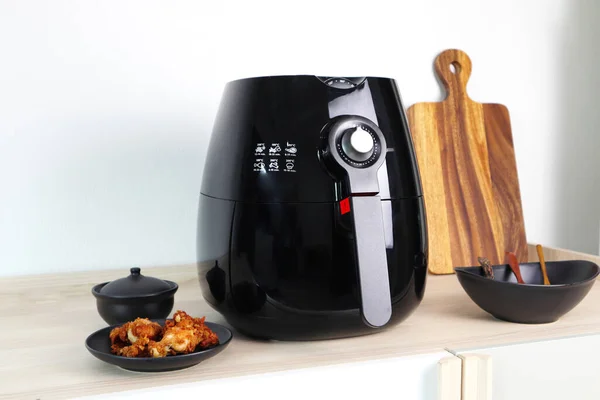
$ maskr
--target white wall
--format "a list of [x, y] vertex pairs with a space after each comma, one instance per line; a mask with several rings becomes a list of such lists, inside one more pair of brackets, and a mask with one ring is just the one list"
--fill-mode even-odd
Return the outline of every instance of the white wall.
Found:
[[594, 103], [600, 100], [594, 24], [600, 14], [595, 2], [580, 0], [508, 0], [492, 2], [439, 0], [392, 2], [367, 1], [273, 2], [126, 1], [4, 0], [0, 4], [0, 275], [185, 263], [195, 260], [196, 207], [206, 146], [223, 83], [232, 78], [267, 74], [378, 75], [396, 77], [405, 103], [441, 100], [441, 91], [432, 74], [432, 60], [443, 48], [462, 48], [471, 56], [474, 69], [468, 89], [475, 101], [505, 103], [511, 112], [528, 236], [531, 241], [597, 253], [600, 215], [598, 170], [600, 141], [596, 128], [600, 119]]

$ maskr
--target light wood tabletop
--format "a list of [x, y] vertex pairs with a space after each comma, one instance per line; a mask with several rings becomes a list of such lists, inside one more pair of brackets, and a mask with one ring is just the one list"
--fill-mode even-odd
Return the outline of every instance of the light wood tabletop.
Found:
[[[253, 340], [235, 332], [233, 340], [227, 349], [217, 356], [192, 368], [168, 373], [140, 373], [130, 372], [102, 362], [87, 352], [84, 342], [88, 335], [106, 325], [97, 312], [91, 289], [94, 284], [122, 277], [128, 274], [128, 268], [117, 270], [17, 277], [0, 279], [0, 313], [4, 327], [0, 331], [0, 398], [54, 399], [105, 393], [283, 370], [344, 363], [468, 348], [600, 333], [600, 285], [596, 285], [580, 305], [556, 323], [545, 325], [522, 325], [498, 321], [477, 307], [463, 291], [454, 275], [438, 276], [429, 275], [424, 300], [418, 309], [402, 324], [375, 335], [345, 339], [309, 342], [277, 342]], [[181, 286], [175, 297], [175, 310], [181, 309], [195, 316], [207, 315], [207, 320], [227, 325], [221, 316], [210, 308], [202, 299], [194, 265], [142, 269], [143, 274], [173, 280]], [[599, 258], [555, 250], [547, 250], [546, 261], [564, 258], [585, 258], [598, 262]]]

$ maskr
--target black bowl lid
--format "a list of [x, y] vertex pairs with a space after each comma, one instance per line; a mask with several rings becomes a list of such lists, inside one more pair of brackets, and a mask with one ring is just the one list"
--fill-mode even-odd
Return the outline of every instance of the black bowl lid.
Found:
[[152, 277], [142, 275], [140, 268], [135, 267], [130, 269], [130, 275], [126, 277], [115, 280], [108, 283], [99, 288], [98, 293], [105, 296], [112, 297], [127, 297], [146, 296], [157, 295], [173, 289], [174, 284], [167, 281]]

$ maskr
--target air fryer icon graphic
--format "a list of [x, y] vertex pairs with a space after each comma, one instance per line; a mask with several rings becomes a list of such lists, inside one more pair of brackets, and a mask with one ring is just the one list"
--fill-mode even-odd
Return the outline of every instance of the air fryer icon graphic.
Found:
[[273, 143], [270, 148], [269, 150], [269, 154], [272, 155], [278, 154], [281, 150], [279, 143]]
[[271, 159], [269, 165], [269, 170], [272, 171], [277, 171], [279, 170], [279, 166], [278, 161], [277, 159]]
[[256, 159], [255, 163], [254, 161], [253, 170], [255, 171], [259, 171], [264, 170], [265, 166], [263, 159]]
[[287, 142], [285, 151], [287, 154], [294, 155], [297, 153], [297, 149], [295, 144]]
[[287, 172], [296, 172], [295, 167], [295, 160], [293, 159], [286, 159], [285, 162], [285, 167], [284, 171]]
[[266, 147], [264, 143], [258, 143], [255, 149], [255, 153], [258, 154], [264, 154]]

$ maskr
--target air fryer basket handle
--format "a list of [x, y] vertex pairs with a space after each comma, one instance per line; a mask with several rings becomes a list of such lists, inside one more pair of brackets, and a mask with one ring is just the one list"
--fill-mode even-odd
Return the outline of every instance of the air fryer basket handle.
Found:
[[361, 311], [364, 322], [371, 327], [380, 327], [385, 325], [391, 317], [391, 301], [388, 270], [384, 234], [383, 220], [381, 208], [381, 200], [379, 196], [351, 196], [351, 205], [355, 233], [359, 288], [361, 299]]
[[[345, 210], [342, 214], [350, 213], [352, 219], [356, 246], [356, 256], [358, 284], [361, 301], [361, 312], [364, 323], [376, 329], [387, 324], [391, 317], [392, 311], [390, 289], [381, 200], [379, 194], [378, 172], [384, 163], [387, 147], [384, 135], [375, 123], [363, 117], [354, 115], [337, 116], [326, 126], [322, 133], [322, 146], [319, 155], [330, 174], [342, 185], [342, 193], [349, 193], [350, 210]], [[361, 160], [353, 158], [356, 154], [344, 147], [344, 139], [348, 134], [352, 135], [359, 130], [369, 134], [372, 141], [371, 153], [368, 159]]]

